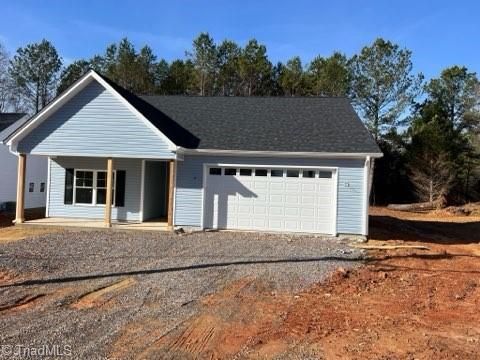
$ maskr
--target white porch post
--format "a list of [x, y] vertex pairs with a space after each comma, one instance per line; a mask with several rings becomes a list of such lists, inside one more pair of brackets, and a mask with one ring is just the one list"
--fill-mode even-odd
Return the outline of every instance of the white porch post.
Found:
[[24, 215], [25, 193], [25, 184], [26, 162], [26, 154], [19, 154], [18, 157], [17, 181], [17, 186], [16, 209], [16, 217], [14, 221], [15, 224], [22, 224], [25, 220]]
[[106, 194], [105, 215], [104, 222], [106, 227], [111, 227], [111, 218], [112, 200], [113, 178], [113, 159], [108, 157], [107, 162], [107, 185]]

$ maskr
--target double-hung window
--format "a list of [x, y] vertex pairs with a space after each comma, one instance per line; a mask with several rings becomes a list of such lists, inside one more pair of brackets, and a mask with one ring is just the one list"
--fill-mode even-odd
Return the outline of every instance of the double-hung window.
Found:
[[[97, 170], [75, 170], [74, 195], [74, 204], [99, 205], [106, 205], [106, 200], [107, 176], [107, 171]], [[114, 171], [112, 180], [112, 204], [115, 204], [115, 186], [116, 180], [115, 171]]]
[[[96, 204], [101, 204], [105, 205], [106, 203], [107, 180], [107, 172], [103, 171], [97, 171], [96, 174]], [[112, 205], [115, 204], [115, 172], [113, 172], [112, 183]]]

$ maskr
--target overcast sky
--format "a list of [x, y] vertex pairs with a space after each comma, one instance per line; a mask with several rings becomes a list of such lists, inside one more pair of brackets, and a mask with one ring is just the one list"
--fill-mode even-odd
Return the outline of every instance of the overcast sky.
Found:
[[351, 55], [378, 37], [386, 38], [412, 50], [415, 70], [423, 72], [427, 77], [436, 76], [442, 68], [455, 64], [467, 66], [471, 71], [480, 72], [480, 1], [397, 1], [395, 5], [390, 1], [307, 1], [215, 0], [125, 1], [89, 0], [75, 1], [15, 1], [2, 1], [0, 8], [0, 40], [12, 54], [20, 46], [46, 38], [52, 42], [66, 62], [79, 58], [88, 58], [97, 53], [103, 53], [107, 44], [118, 41], [123, 37], [127, 37], [138, 47], [147, 44], [153, 48], [158, 56], [169, 60], [184, 56], [185, 51], [189, 49], [193, 38], [203, 31], [209, 32], [217, 42], [228, 38], [244, 45], [249, 38], [255, 38], [267, 46], [269, 56], [273, 62], [286, 60], [298, 54], [305, 63], [317, 55], [330, 55], [335, 49]]

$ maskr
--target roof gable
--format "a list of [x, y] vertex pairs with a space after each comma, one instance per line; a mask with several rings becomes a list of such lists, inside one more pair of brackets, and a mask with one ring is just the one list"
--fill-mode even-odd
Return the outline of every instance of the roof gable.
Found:
[[111, 83], [94, 71], [91, 70], [73, 84], [64, 92], [58, 96], [51, 102], [19, 128], [9, 135], [6, 140], [8, 145], [15, 147], [17, 143], [57, 111], [61, 109], [65, 104], [72, 99], [91, 83], [95, 82], [100, 85], [114, 97], [135, 116], [145, 124], [151, 131], [168, 144], [170, 150], [175, 150], [177, 146], [149, 120], [118, 92], [118, 86], [114, 88]]
[[16, 145], [17, 151], [39, 155], [67, 155], [71, 156], [122, 157], [175, 158], [175, 154], [170, 141], [163, 134], [159, 136], [159, 130], [149, 122], [145, 123], [143, 119], [130, 109], [131, 105], [115, 95], [114, 91], [103, 86], [100, 82], [93, 80], [88, 83], [82, 89], [43, 119], [35, 128], [18, 141]]

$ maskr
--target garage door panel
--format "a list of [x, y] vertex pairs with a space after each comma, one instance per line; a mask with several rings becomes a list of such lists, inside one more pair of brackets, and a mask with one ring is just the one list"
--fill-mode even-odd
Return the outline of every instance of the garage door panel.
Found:
[[313, 196], [302, 196], [301, 200], [303, 205], [311, 205], [315, 204], [315, 197]]
[[250, 219], [238, 219], [237, 229], [243, 229], [247, 230], [252, 229], [253, 225], [252, 224], [252, 220]]
[[265, 192], [260, 192], [256, 194], [255, 201], [264, 203], [268, 202], [268, 194], [265, 190]]
[[293, 191], [297, 192], [301, 190], [301, 184], [299, 183], [291, 183], [287, 182], [285, 185], [286, 190], [289, 191]]
[[264, 190], [268, 188], [268, 183], [263, 181], [255, 181], [253, 185], [253, 189], [256, 190]]
[[275, 192], [275, 191], [282, 192], [284, 191], [284, 187], [285, 185], [282, 180], [282, 182], [278, 182], [272, 181], [270, 184], [270, 191]]
[[315, 217], [315, 208], [308, 208], [302, 207], [301, 210], [301, 216], [304, 217]]
[[300, 204], [300, 197], [297, 195], [286, 195], [285, 200], [287, 205], [294, 204]]
[[325, 178], [319, 178], [318, 171], [307, 171], [297, 170], [298, 177], [287, 177], [288, 172], [283, 168], [283, 176], [275, 177], [270, 175], [271, 169], [267, 172], [259, 173], [267, 176], [255, 176], [255, 171], [251, 170], [251, 175], [237, 176], [226, 175], [223, 169], [221, 175], [207, 175], [207, 186], [205, 196], [206, 225], [220, 228], [310, 232], [331, 233], [334, 229], [333, 225], [335, 210], [334, 201], [335, 177]]
[[270, 203], [273, 204], [279, 204], [277, 203], [283, 204], [284, 200], [284, 195], [278, 194], [271, 194], [270, 197]]
[[302, 221], [301, 224], [301, 230], [304, 232], [314, 232], [315, 230], [315, 221]]
[[328, 185], [322, 185], [320, 184], [318, 189], [318, 193], [331, 193], [332, 191], [332, 186]]
[[284, 209], [283, 207], [279, 207], [271, 206], [269, 210], [269, 214], [272, 216], [284, 216]]
[[239, 214], [251, 214], [253, 210], [253, 206], [240, 205], [239, 203], [238, 208], [238, 210], [237, 210]]
[[266, 219], [264, 218], [255, 218], [253, 221], [253, 225], [254, 229], [264, 229], [268, 228], [268, 223]]
[[298, 217], [300, 214], [300, 209], [298, 208], [291, 207], [287, 207], [284, 212], [285, 214], [285, 216], [293, 216]]
[[298, 231], [300, 229], [299, 225], [299, 221], [297, 220], [287, 220], [289, 219], [285, 220], [285, 229], [288, 229], [292, 231]]
[[255, 205], [254, 208], [254, 214], [259, 215], [266, 215], [267, 213], [267, 206], [261, 206]]
[[304, 192], [313, 192], [313, 194], [316, 190], [316, 184], [312, 183], [308, 183], [306, 184], [301, 184], [301, 190]]
[[268, 223], [268, 227], [269, 229], [278, 230], [283, 230], [283, 220], [277, 219], [269, 219]]

